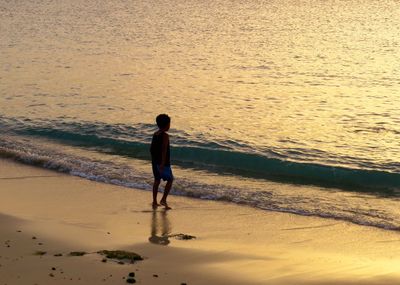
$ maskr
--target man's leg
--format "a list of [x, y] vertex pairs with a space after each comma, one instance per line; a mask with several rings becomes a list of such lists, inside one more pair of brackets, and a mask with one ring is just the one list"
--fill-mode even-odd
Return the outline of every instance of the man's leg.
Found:
[[155, 178], [153, 185], [153, 206], [158, 204], [157, 201], [158, 188], [160, 183], [160, 180], [156, 180]]
[[167, 182], [165, 187], [163, 196], [161, 200], [160, 201], [161, 204], [165, 206], [166, 206], [167, 202], [167, 197], [171, 189], [173, 180], [171, 180]]

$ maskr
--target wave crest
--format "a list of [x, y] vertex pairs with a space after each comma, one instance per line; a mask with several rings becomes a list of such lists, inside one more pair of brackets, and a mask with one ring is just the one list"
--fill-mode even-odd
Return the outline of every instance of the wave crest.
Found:
[[[196, 139], [181, 131], [176, 131], [172, 134], [174, 143], [171, 148], [173, 164], [184, 167], [201, 169], [213, 172], [229, 173], [245, 177], [261, 178], [280, 182], [302, 184], [308, 184], [331, 187], [348, 188], [356, 188], [360, 190], [383, 190], [388, 191], [400, 189], [400, 173], [398, 173], [398, 165], [387, 164], [387, 170], [379, 170], [367, 168], [355, 168], [300, 161], [284, 155], [280, 155], [272, 151], [258, 151], [248, 146], [238, 143], [233, 144], [229, 141], [219, 142]], [[32, 121], [28, 119], [12, 119], [0, 117], [0, 125], [5, 128], [17, 134], [31, 137], [35, 136], [58, 141], [64, 144], [91, 148], [97, 151], [111, 154], [145, 160], [149, 160], [149, 141], [154, 130], [152, 125], [145, 124], [133, 126], [122, 124], [114, 124], [58, 121], [46, 122]]]

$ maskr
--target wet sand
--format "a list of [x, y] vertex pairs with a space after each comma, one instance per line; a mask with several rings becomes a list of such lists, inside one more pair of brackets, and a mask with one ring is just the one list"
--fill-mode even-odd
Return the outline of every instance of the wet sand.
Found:
[[[400, 233], [355, 225], [340, 221], [257, 210], [248, 207], [213, 201], [205, 201], [181, 197], [171, 196], [169, 202], [173, 209], [166, 212], [163, 208], [151, 209], [151, 192], [103, 184], [5, 160], [0, 161], [0, 284], [125, 284], [129, 273], [135, 273], [136, 284], [357, 284], [399, 284], [400, 280]], [[121, 265], [118, 260], [108, 259], [96, 252], [100, 250], [123, 250], [137, 253], [145, 259], [131, 263], [125, 259]], [[72, 251], [82, 251], [89, 253], [82, 256], [69, 256]]]

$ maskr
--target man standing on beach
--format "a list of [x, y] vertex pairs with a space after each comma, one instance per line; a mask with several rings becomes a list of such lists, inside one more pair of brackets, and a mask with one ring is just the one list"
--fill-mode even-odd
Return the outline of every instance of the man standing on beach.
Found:
[[169, 193], [172, 186], [173, 178], [170, 162], [170, 151], [169, 136], [167, 132], [170, 127], [170, 122], [171, 120], [169, 116], [165, 114], [161, 114], [156, 117], [156, 122], [159, 129], [153, 135], [150, 150], [152, 161], [152, 169], [154, 177], [153, 190], [153, 201], [152, 205], [154, 209], [155, 208], [160, 205], [157, 202], [158, 187], [162, 179], [167, 182], [165, 187], [163, 196], [159, 203], [167, 209], [171, 209], [167, 203], [167, 197]]

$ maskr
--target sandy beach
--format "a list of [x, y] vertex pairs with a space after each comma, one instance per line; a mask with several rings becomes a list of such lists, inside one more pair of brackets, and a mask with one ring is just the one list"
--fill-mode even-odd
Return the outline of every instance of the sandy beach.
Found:
[[[175, 196], [169, 197], [172, 210], [166, 211], [160, 208], [153, 212], [150, 204], [151, 192], [98, 183], [47, 170], [24, 165], [3, 159], [0, 163], [0, 218], [1, 222], [0, 261], [0, 284], [126, 284], [129, 273], [135, 273], [135, 281], [139, 284], [396, 284], [400, 283], [399, 264], [400, 238], [397, 232], [355, 225], [341, 221], [258, 210], [248, 207], [213, 201], [205, 201]], [[123, 250], [139, 254], [144, 260], [133, 263], [106, 258], [96, 252], [102, 250]], [[70, 256], [70, 252], [87, 252], [82, 256]], [[194, 239], [181, 239], [192, 235]]]
[[[116, 285], [120, 284], [169, 285], [396, 285], [400, 284], [400, 39], [399, 0], [294, 1], [82, 0], [64, 1], [0, 0], [0, 285]], [[152, 208], [152, 189], [160, 176], [173, 183], [168, 202], [172, 209]]]

